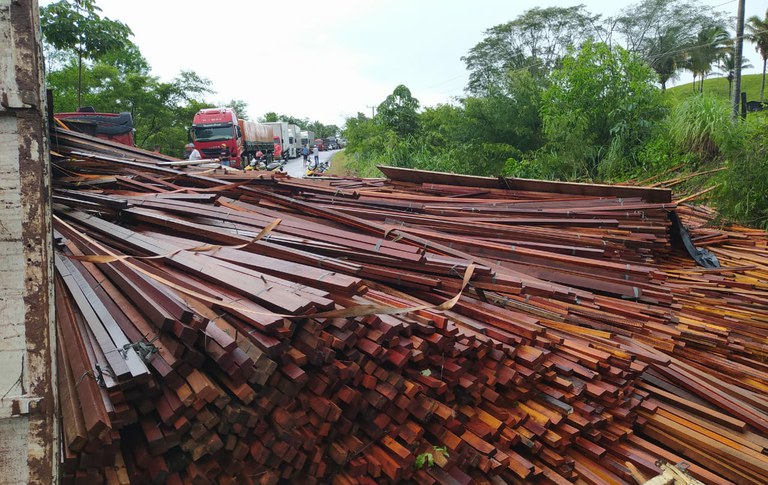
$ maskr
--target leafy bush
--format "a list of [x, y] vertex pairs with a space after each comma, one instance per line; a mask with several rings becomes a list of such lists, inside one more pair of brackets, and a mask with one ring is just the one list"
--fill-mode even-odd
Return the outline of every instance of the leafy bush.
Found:
[[636, 168], [630, 173], [626, 177], [637, 180], [643, 179], [681, 165], [692, 166], [697, 163], [698, 158], [695, 154], [681, 149], [670, 136], [672, 122], [667, 118], [655, 126], [653, 134], [647, 142], [638, 152], [637, 157], [640, 162]]
[[522, 157], [518, 158], [513, 157], [506, 160], [503, 175], [507, 177], [530, 178], [544, 178], [539, 176], [539, 165], [536, 159], [528, 154], [524, 154]]
[[657, 76], [644, 62], [623, 48], [587, 41], [580, 50], [564, 59], [561, 68], [553, 72], [550, 85], [543, 95], [542, 115], [544, 130], [550, 151], [570, 160], [573, 169], [568, 171], [589, 178], [612, 176], [637, 163], [636, 152], [650, 136], [654, 124], [664, 116], [665, 111], [660, 92], [654, 82]]
[[716, 200], [720, 213], [727, 218], [749, 225], [768, 229], [768, 119], [764, 116], [751, 116], [747, 121], [736, 124], [730, 131], [732, 136], [721, 144], [727, 170], [715, 179], [722, 184], [716, 194]]
[[435, 463], [435, 459], [434, 456], [439, 454], [446, 458], [450, 457], [446, 446], [433, 446], [434, 453], [430, 452], [425, 452], [417, 455], [414, 466], [417, 470], [421, 469], [425, 466], [429, 468], [433, 467]]
[[503, 175], [510, 177], [549, 180], [570, 180], [577, 179], [583, 175], [583, 171], [575, 167], [571, 161], [548, 149], [543, 149], [536, 152], [525, 153], [518, 157], [512, 157], [506, 160]]

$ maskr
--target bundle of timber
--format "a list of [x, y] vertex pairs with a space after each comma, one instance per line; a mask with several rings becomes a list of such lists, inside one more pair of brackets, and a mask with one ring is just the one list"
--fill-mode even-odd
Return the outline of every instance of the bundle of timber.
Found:
[[[712, 215], [672, 203], [669, 190], [470, 177], [383, 168], [388, 180], [345, 179], [310, 181], [265, 175], [220, 177], [209, 172], [172, 169], [145, 153], [59, 130], [55, 143], [56, 300], [65, 483], [389, 483], [633, 483], [638, 472], [649, 477], [661, 473], [656, 461], [689, 462], [689, 474], [706, 483], [765, 483], [768, 479], [768, 365], [768, 264], [765, 234], [743, 229], [715, 230], [704, 227]], [[718, 270], [697, 268], [672, 247], [668, 233], [670, 211], [677, 211], [724, 263]]]

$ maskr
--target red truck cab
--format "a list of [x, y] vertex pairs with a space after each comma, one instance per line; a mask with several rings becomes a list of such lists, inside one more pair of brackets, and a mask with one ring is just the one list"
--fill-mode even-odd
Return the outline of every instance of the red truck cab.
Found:
[[317, 147], [319, 151], [325, 151], [326, 149], [323, 139], [319, 138], [314, 140], [313, 145]]
[[53, 116], [59, 121], [71, 130], [130, 146], [135, 146], [134, 139], [134, 128], [132, 116], [129, 112], [117, 113], [97, 113], [93, 107], [82, 107], [76, 112], [58, 113]]
[[204, 159], [220, 158], [225, 165], [227, 161], [231, 166], [241, 167], [243, 151], [243, 138], [236, 114], [231, 108], [211, 108], [209, 109], [202, 109], [195, 114], [191, 131], [193, 144]]

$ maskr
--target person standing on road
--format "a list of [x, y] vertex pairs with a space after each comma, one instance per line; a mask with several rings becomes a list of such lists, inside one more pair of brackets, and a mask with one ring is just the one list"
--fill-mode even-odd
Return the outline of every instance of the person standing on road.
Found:
[[302, 149], [303, 161], [303, 168], [306, 169], [309, 155], [309, 149], [306, 144], [304, 144]]
[[186, 156], [184, 157], [188, 160], [199, 160], [202, 158], [200, 152], [196, 149], [192, 143], [190, 143], [185, 146], [185, 150]]
[[314, 162], [316, 166], [319, 164], [319, 150], [316, 144], [313, 148], [313, 154]]

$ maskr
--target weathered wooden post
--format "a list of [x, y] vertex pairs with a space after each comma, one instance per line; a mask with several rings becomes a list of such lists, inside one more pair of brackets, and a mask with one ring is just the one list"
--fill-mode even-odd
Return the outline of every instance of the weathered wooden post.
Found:
[[50, 164], [48, 151], [45, 96], [38, 5], [37, 0], [0, 0], [0, 483], [25, 483], [46, 484], [57, 483], [58, 451], [58, 432], [55, 384], [55, 349], [50, 192]]

